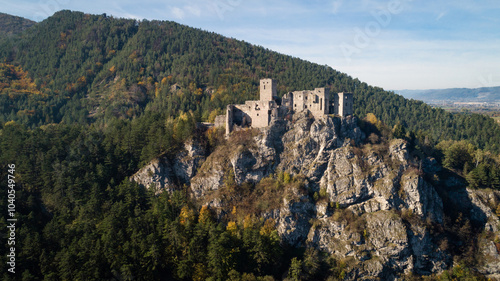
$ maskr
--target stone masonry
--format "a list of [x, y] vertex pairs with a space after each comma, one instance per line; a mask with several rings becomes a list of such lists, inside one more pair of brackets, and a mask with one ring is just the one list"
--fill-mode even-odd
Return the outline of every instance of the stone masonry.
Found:
[[307, 110], [316, 118], [321, 118], [326, 115], [331, 114], [335, 114], [341, 116], [353, 115], [353, 97], [352, 93], [338, 93], [333, 95], [333, 103], [330, 103], [330, 94], [328, 88], [317, 88], [313, 90], [307, 90], [290, 92], [284, 95], [280, 101], [277, 95], [277, 84], [275, 80], [271, 79], [260, 79], [260, 100], [256, 101], [246, 101], [245, 104], [236, 105], [232, 104], [227, 106], [226, 115], [221, 115], [216, 117], [216, 127], [221, 127], [225, 125], [227, 135], [229, 135], [233, 130], [246, 127], [261, 128], [269, 126], [272, 121], [281, 118], [290, 113], [296, 113]]

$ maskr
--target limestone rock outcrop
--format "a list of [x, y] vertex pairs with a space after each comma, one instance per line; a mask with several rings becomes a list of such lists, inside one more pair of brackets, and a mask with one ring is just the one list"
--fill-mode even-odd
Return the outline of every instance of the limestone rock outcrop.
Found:
[[195, 139], [189, 139], [184, 145], [184, 149], [177, 153], [174, 159], [169, 159], [166, 157], [162, 157], [154, 159], [131, 177], [130, 180], [133, 181], [146, 188], [154, 188], [156, 193], [163, 192], [171, 192], [184, 184], [189, 184], [191, 180], [196, 174], [205, 159], [205, 150]]
[[[347, 280], [395, 280], [404, 274], [414, 273], [427, 275], [441, 272], [453, 265], [453, 258], [432, 230], [430, 225], [442, 225], [445, 219], [443, 201], [432, 183], [427, 181], [424, 174], [433, 175], [441, 170], [434, 158], [423, 159], [422, 169], [412, 161], [407, 142], [398, 139], [385, 143], [360, 145], [366, 137], [358, 126], [358, 121], [355, 117], [340, 118], [327, 116], [315, 119], [305, 111], [294, 115], [292, 120], [277, 120], [266, 128], [235, 131], [225, 144], [219, 147], [206, 158], [194, 144], [189, 145], [172, 160], [154, 160], [131, 178], [145, 186], [152, 185], [166, 190], [179, 183], [190, 184], [191, 196], [198, 202], [219, 210], [219, 214], [230, 213], [226, 209], [231, 196], [228, 186], [246, 184], [253, 186], [268, 177], [275, 177], [279, 173], [285, 173], [303, 180], [302, 187], [289, 187], [279, 200], [279, 206], [272, 206], [258, 214], [264, 219], [272, 219], [283, 242], [296, 246], [316, 247], [351, 265], [346, 273]], [[493, 233], [487, 238], [479, 238], [478, 245], [485, 259], [479, 271], [496, 278], [500, 273], [500, 258], [495, 240], [500, 238], [500, 222], [491, 206], [498, 206], [500, 194], [455, 188], [447, 194], [447, 199], [464, 208], [463, 212], [484, 226], [485, 230]]]
[[478, 240], [479, 252], [481, 253], [481, 257], [479, 261], [480, 266], [478, 270], [493, 280], [495, 279], [500, 280], [500, 218], [495, 213], [494, 206], [500, 206], [500, 191], [484, 190], [472, 190], [468, 189], [467, 193], [470, 200], [470, 208], [471, 216], [476, 219], [485, 223], [484, 228], [486, 235], [481, 235]]

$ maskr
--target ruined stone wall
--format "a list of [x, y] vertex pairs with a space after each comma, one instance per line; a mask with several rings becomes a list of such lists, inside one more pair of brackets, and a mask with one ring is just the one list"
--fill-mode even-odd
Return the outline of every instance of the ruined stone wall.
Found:
[[307, 99], [308, 91], [295, 91], [292, 93], [293, 97], [293, 111], [296, 112], [300, 112], [304, 110], [305, 108], [305, 103]]
[[270, 79], [261, 79], [260, 82], [260, 101], [272, 101], [273, 97], [277, 97], [277, 84], [276, 80]]
[[291, 94], [293, 102], [293, 112], [298, 112], [308, 109], [315, 117], [319, 117], [318, 118], [330, 113], [329, 110], [329, 90], [325, 88], [317, 88], [312, 91], [307, 90], [301, 91], [296, 91]]
[[242, 105], [234, 105], [233, 108], [234, 108], [233, 113], [233, 126], [236, 125], [243, 128], [243, 127], [247, 127], [251, 126], [252, 122], [252, 119], [249, 113], [250, 109], [248, 105], [244, 104]]
[[247, 113], [250, 117], [252, 121], [252, 128], [258, 128], [266, 127], [269, 125], [273, 108], [277, 108], [277, 107], [274, 101], [264, 101], [248, 101], [244, 104], [249, 108]]
[[312, 90], [309, 96], [311, 97], [309, 98], [308, 99], [308, 108], [311, 112], [316, 118], [322, 117], [326, 114], [329, 114], [329, 96], [328, 98], [329, 90], [326, 88], [316, 88], [313, 93]]
[[335, 107], [334, 114], [341, 115], [339, 116], [344, 116], [353, 115], [353, 94], [351, 93], [347, 93], [341, 92], [343, 93], [338, 93], [335, 95], [334, 106]]
[[228, 135], [232, 132], [233, 126], [233, 105], [228, 105], [226, 111], [226, 135]]
[[215, 117], [214, 125], [216, 128], [221, 127], [225, 127], [226, 125], [226, 115], [219, 115]]
[[[234, 130], [235, 126], [259, 128], [267, 127], [274, 120], [281, 118], [290, 112], [297, 113], [308, 109], [316, 119], [332, 113], [342, 116], [353, 115], [353, 97], [352, 93], [342, 93], [334, 94], [333, 106], [330, 104], [328, 88], [317, 88], [313, 90], [294, 91], [284, 95], [279, 106], [279, 101], [276, 96], [277, 92], [276, 80], [271, 79], [261, 79], [260, 84], [260, 100], [256, 101], [246, 101], [245, 104], [237, 105], [228, 105], [225, 117], [226, 131], [226, 135]], [[221, 126], [224, 115], [216, 117], [216, 127]]]
[[[246, 127], [261, 128], [269, 126], [272, 117], [273, 118], [278, 118], [277, 104], [273, 101], [246, 101], [245, 104], [237, 105], [229, 105], [227, 111], [225, 118], [226, 128], [226, 133], [228, 134], [234, 130], [235, 126], [241, 127], [242, 128]], [[273, 117], [273, 114], [277, 116]]]
[[293, 93], [291, 92], [287, 93], [282, 97], [282, 107], [288, 109], [286, 110], [292, 111], [293, 109]]

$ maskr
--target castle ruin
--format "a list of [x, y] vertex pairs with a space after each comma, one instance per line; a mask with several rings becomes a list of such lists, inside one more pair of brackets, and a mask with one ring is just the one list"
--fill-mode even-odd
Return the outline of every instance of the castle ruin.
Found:
[[353, 115], [353, 93], [338, 93], [333, 95], [333, 103], [330, 102], [329, 88], [317, 88], [313, 90], [306, 90], [290, 92], [286, 94], [280, 100], [277, 96], [277, 84], [275, 80], [271, 79], [260, 79], [260, 100], [256, 101], [246, 101], [245, 104], [235, 105], [232, 104], [227, 106], [226, 115], [216, 116], [215, 127], [221, 127], [225, 125], [227, 135], [237, 128], [249, 127], [256, 128], [261, 128], [269, 126], [272, 121], [281, 118], [290, 113], [295, 113], [307, 110], [316, 118], [321, 118], [329, 114], [333, 114], [341, 116]]

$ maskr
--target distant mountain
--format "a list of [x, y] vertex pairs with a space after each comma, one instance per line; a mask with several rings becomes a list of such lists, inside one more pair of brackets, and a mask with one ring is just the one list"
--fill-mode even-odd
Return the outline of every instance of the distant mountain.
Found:
[[17, 34], [30, 27], [37, 23], [28, 19], [24, 18], [3, 13], [0, 13], [0, 37], [2, 37], [6, 35], [12, 35]]
[[421, 100], [425, 102], [441, 101], [445, 100], [459, 102], [500, 102], [500, 87], [484, 87], [482, 88], [459, 88], [439, 89], [417, 90], [398, 90], [394, 92], [403, 96], [409, 99]]

